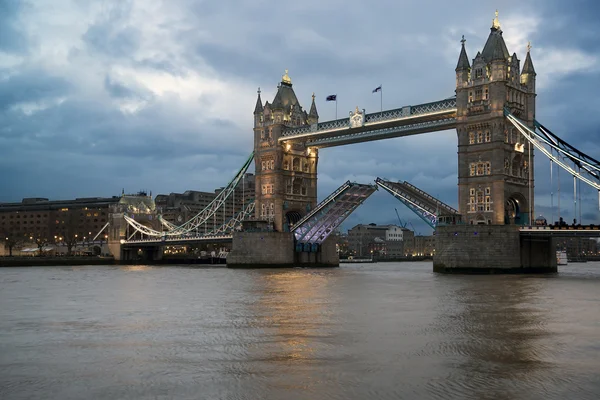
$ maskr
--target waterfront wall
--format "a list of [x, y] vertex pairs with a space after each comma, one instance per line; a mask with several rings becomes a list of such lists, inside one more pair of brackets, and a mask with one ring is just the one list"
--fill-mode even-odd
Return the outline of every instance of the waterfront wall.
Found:
[[436, 251], [433, 262], [433, 272], [452, 273], [472, 273], [476, 274], [499, 273], [533, 273], [556, 272], [556, 256], [552, 257], [552, 238], [534, 241], [524, 240], [521, 236], [517, 226], [511, 225], [454, 225], [450, 226], [439, 226], [436, 230]]

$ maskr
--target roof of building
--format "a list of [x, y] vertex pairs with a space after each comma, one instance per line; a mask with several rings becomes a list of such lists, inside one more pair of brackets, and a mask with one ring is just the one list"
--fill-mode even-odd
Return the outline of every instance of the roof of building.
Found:
[[510, 55], [505, 42], [503, 38], [501, 29], [492, 27], [486, 43], [482, 52], [482, 55], [487, 62], [490, 62], [494, 60], [507, 60]]
[[536, 74], [531, 58], [529, 48], [528, 49], [528, 50], [525, 61], [523, 66], [523, 70], [522, 72], [523, 74], [527, 73], [532, 74]]
[[94, 197], [90, 198], [77, 198], [73, 200], [55, 200], [51, 201], [46, 198], [24, 198], [22, 202], [4, 203], [0, 203], [0, 212], [7, 211], [24, 211], [51, 210], [65, 208], [103, 207], [119, 202], [120, 198], [119, 196], [114, 196], [109, 198]]
[[289, 110], [291, 106], [293, 106], [299, 103], [292, 86], [291, 80], [288, 75], [286, 69], [286, 74], [283, 76], [282, 81], [278, 87], [277, 93], [271, 105], [271, 108], [276, 109], [284, 109]]
[[263, 107], [260, 94], [261, 92], [259, 87], [258, 92], [258, 94], [254, 112], [254, 114], [258, 114], [263, 112]]
[[315, 99], [315, 94], [313, 93], [312, 97], [312, 101], [309, 113], [308, 115], [313, 118], [318, 119], [319, 116], [316, 108]]
[[490, 62], [494, 60], [507, 60], [510, 56], [508, 49], [502, 36], [502, 32], [500, 24], [498, 18], [498, 11], [496, 10], [494, 19], [490, 30], [490, 34], [485, 45], [483, 50], [482, 55], [487, 62]]
[[470, 64], [467, 55], [465, 47], [465, 40], [463, 35], [462, 41], [461, 39], [462, 44], [458, 62], [457, 64], [456, 71], [462, 70], [470, 68]]

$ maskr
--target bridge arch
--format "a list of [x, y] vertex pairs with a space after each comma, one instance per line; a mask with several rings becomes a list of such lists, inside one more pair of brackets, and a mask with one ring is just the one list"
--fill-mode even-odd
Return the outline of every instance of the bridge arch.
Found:
[[505, 207], [505, 223], [510, 224], [515, 224], [519, 225], [522, 224], [527, 223], [527, 221], [529, 210], [529, 206], [527, 200], [523, 194], [515, 192], [511, 194], [506, 198]]
[[301, 220], [302, 216], [302, 212], [301, 212], [297, 210], [290, 210], [285, 213], [285, 224], [284, 229], [285, 231], [289, 231], [292, 226], [296, 224]]

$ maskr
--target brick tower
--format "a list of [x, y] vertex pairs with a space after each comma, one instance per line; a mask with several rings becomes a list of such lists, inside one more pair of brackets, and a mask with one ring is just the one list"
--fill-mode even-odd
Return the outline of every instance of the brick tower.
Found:
[[511, 56], [504, 41], [497, 13], [483, 51], [477, 53], [471, 66], [466, 53], [464, 36], [456, 71], [459, 209], [464, 221], [471, 224], [525, 224], [530, 221], [534, 202], [533, 187], [533, 148], [519, 132], [503, 117], [505, 107], [533, 129], [535, 113], [535, 85], [536, 75], [531, 58], [529, 45], [522, 72], [516, 53]]
[[254, 113], [254, 134], [256, 193], [256, 219], [270, 221], [276, 231], [288, 231], [291, 225], [295, 223], [317, 204], [317, 174], [318, 150], [309, 148], [300, 143], [280, 145], [278, 141], [285, 129], [315, 124], [319, 121], [314, 95], [309, 113], [303, 110], [293, 90], [291, 80], [286, 70], [281, 82], [278, 86], [276, 95], [272, 103], [267, 102], [263, 105], [259, 91]]

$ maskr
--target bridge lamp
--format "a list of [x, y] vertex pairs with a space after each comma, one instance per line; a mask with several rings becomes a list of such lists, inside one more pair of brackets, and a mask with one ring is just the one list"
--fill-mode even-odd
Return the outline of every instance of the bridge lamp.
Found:
[[123, 240], [122, 238], [120, 241], [120, 244], [124, 244], [125, 242], [124, 238]]
[[287, 143], [286, 144], [286, 151], [289, 151], [291, 148], [291, 144]]
[[312, 154], [312, 150], [309, 146], [307, 149], [307, 156], [310, 156]]

